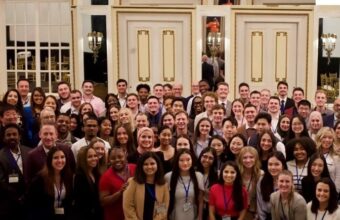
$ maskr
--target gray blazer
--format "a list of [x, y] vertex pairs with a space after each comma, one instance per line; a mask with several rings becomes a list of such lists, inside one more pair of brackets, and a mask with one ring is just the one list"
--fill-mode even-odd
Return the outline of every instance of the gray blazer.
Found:
[[[294, 193], [293, 198], [290, 203], [289, 206], [289, 211], [288, 215], [289, 215], [287, 220], [306, 220], [306, 203], [303, 197], [299, 194], [295, 192]], [[280, 192], [278, 191], [276, 192], [275, 192], [270, 195], [271, 211], [272, 220], [281, 219], [279, 214], [281, 209], [280, 202]]]

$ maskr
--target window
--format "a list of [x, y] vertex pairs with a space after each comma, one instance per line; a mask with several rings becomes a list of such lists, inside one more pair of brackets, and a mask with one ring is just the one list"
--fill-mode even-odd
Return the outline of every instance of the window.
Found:
[[73, 82], [72, 78], [71, 45], [71, 18], [70, 5], [69, 1], [57, 1], [53, 2], [31, 1], [21, 2], [11, 1], [6, 3], [6, 55], [7, 65], [6, 70], [7, 74], [8, 88], [15, 88], [17, 79], [26, 78], [30, 80], [32, 88], [40, 86], [44, 89], [46, 93], [55, 93], [58, 81], [64, 81]]

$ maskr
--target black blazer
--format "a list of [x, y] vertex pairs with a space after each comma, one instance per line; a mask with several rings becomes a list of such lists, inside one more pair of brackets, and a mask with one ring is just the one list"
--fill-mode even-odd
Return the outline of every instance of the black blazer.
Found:
[[99, 175], [95, 177], [95, 182], [89, 182], [85, 174], [82, 170], [78, 169], [75, 176], [74, 181], [74, 211], [75, 219], [84, 220], [93, 220], [102, 219], [102, 212], [100, 203], [99, 198], [98, 186], [99, 180]]
[[202, 65], [202, 79], [204, 79], [208, 81], [210, 86], [210, 89], [212, 89], [214, 85], [214, 70], [212, 65], [206, 62], [203, 62]]
[[294, 100], [290, 98], [287, 97], [287, 99], [285, 103], [284, 110], [286, 110], [295, 106]]
[[25, 199], [27, 210], [27, 220], [54, 220], [58, 219], [65, 220], [73, 219], [72, 216], [72, 192], [67, 191], [65, 199], [62, 202], [62, 206], [64, 209], [64, 215], [55, 215], [54, 204], [55, 198], [46, 191], [43, 176], [39, 175], [33, 179], [30, 185]]
[[[0, 219], [19, 219], [23, 211], [23, 204], [22, 200], [25, 192], [25, 186], [26, 186], [23, 174], [17, 165], [16, 161], [9, 149], [6, 147], [0, 150]], [[25, 162], [30, 148], [23, 146], [19, 146], [21, 154], [23, 165], [23, 172], [25, 172]], [[18, 175], [18, 183], [9, 183], [9, 176], [13, 174]]]

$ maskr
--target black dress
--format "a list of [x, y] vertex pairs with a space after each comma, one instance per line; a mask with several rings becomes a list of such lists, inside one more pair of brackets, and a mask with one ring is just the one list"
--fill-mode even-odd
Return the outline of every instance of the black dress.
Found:
[[98, 185], [99, 181], [99, 176], [95, 177], [95, 182], [92, 182], [92, 180], [88, 180], [87, 176], [85, 174], [82, 170], [78, 169], [75, 176], [74, 181], [74, 211], [75, 219], [88, 220], [93, 220], [102, 219], [102, 211], [99, 199]]

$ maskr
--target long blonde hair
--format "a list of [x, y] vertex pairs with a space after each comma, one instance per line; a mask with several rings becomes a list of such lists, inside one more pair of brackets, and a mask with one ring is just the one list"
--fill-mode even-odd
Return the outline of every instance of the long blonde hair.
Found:
[[321, 151], [321, 142], [323, 138], [327, 135], [331, 135], [333, 139], [333, 143], [331, 147], [330, 148], [330, 155], [332, 156], [334, 153], [334, 145], [333, 147], [335, 140], [335, 133], [333, 129], [328, 127], [322, 127], [317, 133], [315, 137], [315, 140], [318, 152], [319, 151]]
[[293, 175], [291, 171], [287, 170], [285, 170], [281, 171], [278, 175], [278, 180], [279, 178], [279, 177], [284, 175], [285, 176], [289, 176], [291, 179], [292, 188], [291, 191], [288, 196], [288, 202], [290, 203], [292, 201], [294, 194], [295, 190], [294, 189], [294, 184]]
[[255, 158], [255, 164], [252, 169], [252, 173], [254, 174], [253, 178], [254, 177], [256, 178], [253, 180], [257, 182], [261, 175], [261, 168], [260, 170], [261, 164], [259, 158], [259, 156], [257, 151], [254, 147], [248, 146], [246, 146], [241, 149], [241, 150], [238, 157], [237, 158], [237, 163], [242, 177], [245, 171], [245, 169], [242, 160], [243, 156], [247, 153], [251, 153]]

